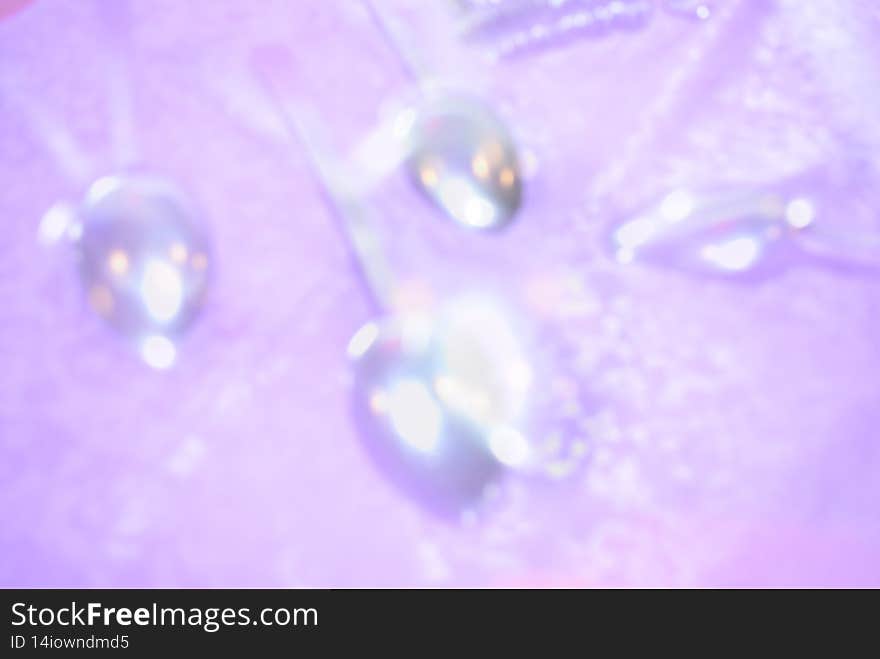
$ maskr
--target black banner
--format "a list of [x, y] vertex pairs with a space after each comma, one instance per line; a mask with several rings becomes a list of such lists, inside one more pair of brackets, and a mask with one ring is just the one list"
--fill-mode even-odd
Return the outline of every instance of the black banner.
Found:
[[476, 639], [496, 647], [516, 646], [529, 637], [548, 649], [555, 643], [587, 651], [612, 644], [617, 652], [641, 648], [645, 642], [673, 648], [694, 637], [745, 641], [748, 637], [783, 634], [790, 638], [829, 622], [828, 608], [814, 610], [811, 623], [789, 593], [742, 594], [645, 592], [610, 591], [420, 590], [171, 590], [1, 590], [5, 634], [0, 655], [12, 657], [47, 650], [55, 652], [74, 651], [169, 652], [244, 652], [247, 657], [261, 651], [283, 652], [309, 650], [346, 652], [398, 648], [416, 652], [435, 649], [438, 643], [464, 650]]

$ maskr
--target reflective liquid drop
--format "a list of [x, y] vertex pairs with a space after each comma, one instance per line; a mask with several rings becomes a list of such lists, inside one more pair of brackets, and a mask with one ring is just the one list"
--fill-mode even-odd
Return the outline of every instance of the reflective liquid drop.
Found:
[[697, 192], [682, 189], [670, 192], [659, 202], [616, 227], [612, 234], [612, 248], [618, 261], [625, 263], [642, 260], [697, 273], [724, 276], [749, 276], [766, 274], [778, 268], [792, 256], [793, 246], [787, 238], [809, 227], [813, 219], [811, 202], [802, 198], [789, 199], [777, 191], [721, 191]]
[[476, 230], [498, 229], [510, 223], [519, 209], [522, 201], [522, 179], [520, 166], [513, 140], [503, 123], [488, 109], [475, 101], [456, 97], [429, 103], [419, 112], [410, 133], [408, 168], [416, 186], [458, 224]]
[[169, 181], [144, 175], [115, 175], [99, 179], [91, 185], [79, 209], [76, 242], [80, 272], [90, 307], [126, 338], [135, 342], [146, 362], [157, 368], [166, 368], [175, 361], [175, 340], [196, 316], [205, 294], [212, 260], [206, 233], [186, 198]]
[[365, 325], [350, 341], [349, 354], [355, 361], [354, 417], [367, 451], [383, 471], [412, 498], [436, 513], [451, 517], [478, 506], [489, 485], [501, 477], [506, 468], [523, 467], [530, 459], [530, 445], [519, 429], [530, 383], [529, 368], [508, 328], [478, 321], [472, 310], [454, 309], [437, 319], [393, 317]]

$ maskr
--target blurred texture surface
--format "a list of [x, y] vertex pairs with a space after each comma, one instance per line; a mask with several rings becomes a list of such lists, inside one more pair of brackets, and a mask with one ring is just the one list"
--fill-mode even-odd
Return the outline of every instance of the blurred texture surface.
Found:
[[291, 48], [299, 65], [292, 85], [319, 110], [341, 152], [353, 149], [408, 83], [394, 55], [358, 2], [133, 1], [131, 47], [132, 124], [144, 162], [180, 182], [209, 216], [216, 259], [214, 284], [200, 320], [180, 345], [180, 362], [167, 373], [146, 369], [88, 309], [64, 251], [46, 249], [37, 239], [41, 216], [55, 203], [82, 192], [46, 141], [45, 125], [54, 123], [80, 145], [90, 177], [113, 171], [106, 48], [92, 3], [36, 0], [0, 21], [0, 582], [4, 585], [257, 585], [262, 586], [523, 585], [880, 585], [880, 280], [803, 264], [761, 281], [730, 282], [637, 263], [621, 265], [607, 251], [608, 222], [680, 185], [757, 185], [828, 163], [855, 162], [864, 178], [838, 194], [841, 211], [826, 218], [829, 226], [879, 231], [880, 9], [873, 0], [724, 1], [705, 22], [657, 16], [643, 28], [610, 32], [492, 63], [483, 44], [463, 43], [454, 32], [454, 3], [380, 2], [433, 74], [471, 86], [490, 98], [512, 126], [529, 170], [520, 219], [500, 235], [465, 234], [435, 213], [401, 176], [391, 176], [371, 194], [395, 268], [449, 292], [479, 284], [515, 302], [540, 329], [535, 358], [548, 366], [536, 388], [566, 411], [537, 432], [577, 437], [577, 468], [540, 480], [510, 478], [491, 512], [453, 524], [436, 519], [399, 494], [362, 452], [349, 410], [346, 342], [370, 314], [302, 153], [285, 140], [256, 90], [246, 64], [253, 48], [278, 41]]

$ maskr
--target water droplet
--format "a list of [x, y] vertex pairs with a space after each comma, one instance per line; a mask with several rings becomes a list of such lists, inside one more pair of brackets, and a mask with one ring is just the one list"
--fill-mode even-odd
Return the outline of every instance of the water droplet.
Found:
[[350, 341], [349, 353], [355, 360], [354, 414], [364, 445], [382, 469], [408, 494], [429, 509], [453, 517], [481, 503], [487, 487], [502, 476], [505, 469], [525, 466], [531, 454], [528, 439], [518, 425], [525, 413], [531, 373], [516, 340], [503, 318], [488, 310], [464, 305], [452, 305], [434, 318], [395, 316], [365, 325]]
[[141, 175], [115, 175], [99, 179], [90, 187], [78, 212], [81, 231], [75, 242], [78, 254], [81, 275], [91, 308], [127, 338], [135, 342], [147, 363], [157, 368], [166, 368], [173, 363], [176, 355], [174, 340], [191, 322], [200, 308], [207, 287], [210, 267], [210, 251], [205, 230], [187, 199], [167, 180]]
[[521, 205], [523, 184], [517, 153], [512, 138], [503, 124], [490, 110], [476, 101], [459, 97], [427, 102], [412, 125], [408, 166], [415, 184], [454, 221], [468, 228], [481, 230], [501, 228], [511, 222]]

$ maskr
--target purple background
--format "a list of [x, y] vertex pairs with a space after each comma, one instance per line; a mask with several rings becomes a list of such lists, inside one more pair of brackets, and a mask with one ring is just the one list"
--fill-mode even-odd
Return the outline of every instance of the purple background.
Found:
[[[546, 368], [537, 386], [545, 392], [575, 392], [576, 416], [588, 455], [582, 468], [559, 480], [507, 479], [499, 509], [458, 525], [435, 520], [397, 492], [368, 462], [347, 414], [347, 338], [369, 317], [342, 245], [300, 153], [280, 136], [245, 66], [252, 49], [275, 41], [289, 45], [300, 68], [289, 85], [320, 110], [341, 150], [353, 147], [407, 83], [392, 52], [356, 1], [134, 0], [131, 82], [138, 149], [145, 163], [182, 182], [203, 207], [213, 232], [217, 274], [205, 312], [181, 345], [178, 367], [167, 373], [150, 371], [88, 311], [64, 248], [47, 249], [36, 241], [41, 215], [54, 203], [81, 193], [46, 147], [33, 117], [44, 114], [67, 132], [93, 162], [89, 175], [113, 171], [106, 53], [93, 3], [38, 0], [0, 23], [0, 585], [252, 585], [256, 586], [593, 585], [880, 585], [880, 281], [804, 266], [749, 284], [702, 279], [644, 265], [618, 266], [603, 251], [607, 207], [634, 205], [682, 182], [756, 184], [824, 162], [859, 156], [876, 169], [880, 139], [880, 11], [872, 0], [729, 1], [706, 24], [661, 17], [640, 32], [613, 34], [495, 65], [475, 60], [437, 16], [452, 3], [387, 3], [437, 74], [479, 86], [510, 120], [531, 165], [527, 202], [518, 223], [502, 236], [468, 236], [431, 212], [400, 177], [391, 177], [373, 196], [395, 267], [447, 291], [486, 285], [522, 307], [550, 338], [533, 348]], [[839, 202], [877, 208], [875, 186], [853, 186]], [[856, 220], [842, 212], [824, 220], [842, 225]]]

